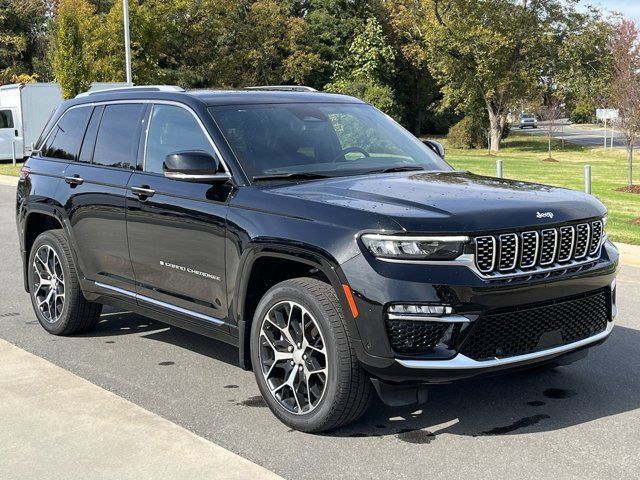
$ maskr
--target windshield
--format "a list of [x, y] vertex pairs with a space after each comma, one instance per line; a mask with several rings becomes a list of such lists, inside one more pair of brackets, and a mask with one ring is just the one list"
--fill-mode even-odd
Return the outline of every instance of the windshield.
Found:
[[410, 170], [451, 171], [451, 167], [416, 138], [386, 115], [371, 106], [358, 104], [302, 103], [298, 104], [270, 104], [210, 107], [210, 111], [248, 176], [254, 180], [283, 177], [342, 176], [378, 171]]

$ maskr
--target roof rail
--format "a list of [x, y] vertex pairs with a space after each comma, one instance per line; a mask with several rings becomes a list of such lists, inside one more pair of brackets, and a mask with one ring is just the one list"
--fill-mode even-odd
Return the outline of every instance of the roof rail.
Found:
[[275, 91], [282, 91], [305, 92], [317, 92], [317, 90], [313, 88], [308, 86], [294, 85], [266, 85], [264, 86], [259, 86], [245, 87], [245, 90], [252, 90]]
[[84, 92], [79, 94], [74, 98], [81, 98], [99, 94], [108, 93], [135, 92], [143, 92], [147, 91], [152, 92], [182, 92], [186, 91], [182, 87], [169, 85], [146, 85], [144, 86], [127, 86], [110, 88]]

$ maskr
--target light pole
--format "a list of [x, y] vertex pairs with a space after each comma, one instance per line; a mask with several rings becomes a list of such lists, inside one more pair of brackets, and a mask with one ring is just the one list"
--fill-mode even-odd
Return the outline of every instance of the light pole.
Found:
[[131, 53], [130, 48], [129, 14], [128, 0], [123, 0], [123, 12], [124, 34], [125, 52], [126, 74], [126, 80], [127, 84], [132, 85]]

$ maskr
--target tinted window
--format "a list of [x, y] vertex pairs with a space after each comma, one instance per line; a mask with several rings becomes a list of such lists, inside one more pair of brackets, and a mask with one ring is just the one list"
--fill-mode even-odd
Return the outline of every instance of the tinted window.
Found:
[[136, 164], [139, 139], [139, 133], [146, 105], [140, 104], [120, 104], [105, 106], [96, 141], [92, 163], [107, 166], [125, 168], [132, 168]]
[[214, 151], [211, 145], [199, 124], [192, 114], [183, 108], [169, 105], [154, 105], [149, 128], [146, 151], [146, 157], [144, 169], [147, 172], [161, 173], [164, 160], [167, 155], [177, 152], [198, 150], [207, 152], [214, 156]]
[[384, 114], [371, 106], [358, 104], [308, 103], [292, 104], [274, 104], [210, 107], [211, 113], [246, 172], [251, 176], [277, 175], [310, 172], [331, 176], [358, 174], [392, 168], [409, 168], [440, 171], [452, 170], [449, 166], [416, 138]]
[[87, 163], [91, 163], [93, 151], [95, 145], [96, 135], [100, 122], [104, 108], [105, 107], [99, 106], [94, 109], [85, 134], [78, 160], [80, 162]]
[[79, 107], [67, 111], [53, 129], [47, 140], [41, 150], [43, 156], [53, 158], [69, 160], [73, 160], [77, 159], [88, 120], [92, 110], [90, 107]]
[[0, 128], [14, 128], [14, 125], [13, 118], [11, 110], [0, 110]]

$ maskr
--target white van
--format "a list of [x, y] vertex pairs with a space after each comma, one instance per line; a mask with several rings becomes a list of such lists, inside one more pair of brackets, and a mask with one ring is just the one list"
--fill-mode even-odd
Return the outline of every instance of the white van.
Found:
[[11, 160], [13, 156], [13, 149], [15, 145], [15, 156], [18, 161], [31, 155], [33, 146], [53, 111], [60, 105], [63, 100], [59, 83], [31, 83], [29, 84], [15, 84], [0, 86], [0, 160]]

